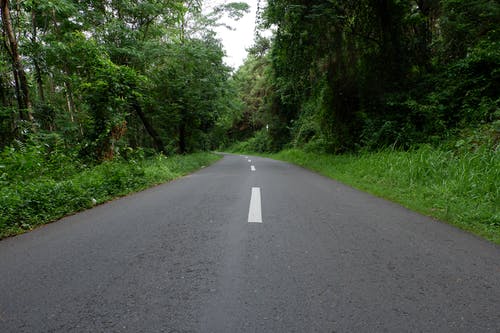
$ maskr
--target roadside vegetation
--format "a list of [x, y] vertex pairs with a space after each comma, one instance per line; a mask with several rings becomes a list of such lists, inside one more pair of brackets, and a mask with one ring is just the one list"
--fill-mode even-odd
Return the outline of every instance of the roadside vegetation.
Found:
[[500, 3], [492, 0], [459, 1], [455, 0], [425, 1], [325, 1], [269, 0], [263, 15], [262, 26], [275, 28], [272, 39], [258, 38], [247, 60], [234, 76], [240, 97], [244, 102], [244, 109], [229, 134], [233, 142], [227, 149], [234, 152], [256, 153], [292, 162], [319, 172], [353, 186], [401, 203], [410, 208], [446, 221], [500, 244], [500, 145], [500, 10]]
[[[6, 236], [122, 194], [177, 176], [213, 159], [209, 155], [177, 156], [196, 152], [227, 149], [265, 153], [289, 160], [325, 173], [498, 241], [500, 106], [500, 4], [495, 0], [390, 0], [330, 1], [270, 0], [259, 11], [257, 34], [245, 63], [235, 71], [225, 65], [223, 48], [215, 32], [217, 27], [228, 26], [228, 19], [239, 20], [249, 8], [246, 3], [234, 2], [211, 5], [203, 1], [111, 1], [1, 1], [0, 10], [4, 42], [0, 48], [0, 227]], [[266, 28], [272, 29], [272, 37], [262, 33]]]
[[39, 225], [53, 221], [67, 215], [133, 192], [180, 177], [215, 162], [220, 156], [209, 153], [196, 153], [188, 155], [175, 155], [167, 157], [163, 155], [146, 156], [143, 150], [128, 151], [128, 156], [97, 164], [87, 165], [79, 162], [75, 157], [59, 152], [49, 151], [40, 147], [29, 147], [16, 149], [12, 147], [1, 152], [0, 179], [0, 239], [28, 231]]
[[235, 2], [208, 6], [201, 1], [112, 1], [35, 0], [31, 1], [0, 1], [2, 42], [0, 46], [0, 237], [12, 235], [121, 195], [181, 176], [215, 160], [216, 156], [200, 152], [212, 150], [224, 142], [224, 133], [231, 126], [233, 113], [240, 106], [232, 97], [235, 91], [231, 78], [232, 69], [223, 63], [224, 51], [214, 31], [217, 26], [234, 24], [248, 9], [248, 4]]
[[295, 148], [285, 149], [276, 153], [263, 153], [261, 147], [254, 138], [245, 142], [241, 142], [228, 149], [233, 152], [259, 155], [293, 163], [314, 171], [354, 187], [401, 204], [411, 209], [450, 223], [460, 228], [474, 233], [500, 245], [500, 159], [498, 138], [494, 140], [498, 127], [489, 126], [483, 128], [481, 133], [476, 132], [474, 136], [444, 143], [438, 147], [425, 144], [406, 150], [387, 148], [376, 151], [363, 150], [355, 153], [331, 154], [314, 151], [307, 147], [300, 149]]
[[450, 151], [445, 151], [428, 146], [424, 146], [414, 150], [402, 151], [385, 150], [378, 152], [368, 152], [338, 155], [309, 153], [294, 149], [268, 155], [269, 157], [290, 162], [315, 171], [354, 187], [394, 201], [414, 210], [450, 223], [462, 229], [467, 230], [500, 244], [500, 157], [492, 151], [482, 150], [478, 152], [469, 152], [457, 155]]

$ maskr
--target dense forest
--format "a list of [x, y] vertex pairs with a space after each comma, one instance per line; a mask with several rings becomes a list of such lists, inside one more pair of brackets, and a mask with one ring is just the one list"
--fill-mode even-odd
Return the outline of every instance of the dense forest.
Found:
[[68, 0], [33, 1], [1, 1], [3, 47], [0, 56], [0, 146], [14, 149], [35, 146], [39, 149], [69, 151], [77, 157], [94, 161], [109, 160], [138, 148], [152, 149], [166, 154], [215, 149], [254, 136], [257, 150], [278, 150], [287, 146], [298, 146], [328, 152], [342, 152], [391, 146], [405, 149], [423, 142], [435, 144], [468, 130], [498, 142], [498, 134], [500, 70], [500, 49], [499, 45], [500, 5], [494, 0], [442, 0], [294, 1], [270, 0], [260, 14], [260, 28], [274, 30], [272, 38], [261, 37], [259, 33], [244, 65], [233, 75], [223, 61], [224, 51], [214, 31], [222, 16], [241, 17], [249, 7], [243, 3], [220, 5], [204, 11], [202, 2], [103, 0], [72, 1]]
[[500, 3], [495, 0], [361, 0], [357, 1], [317, 0], [269, 0], [260, 18], [261, 29], [274, 31], [270, 39], [258, 34], [247, 60], [233, 76], [244, 108], [228, 134], [236, 143], [229, 150], [237, 152], [260, 152], [272, 157], [297, 164], [408, 207], [500, 243]]
[[211, 154], [195, 154], [181, 158], [174, 155], [210, 150], [222, 145], [225, 131], [231, 127], [234, 110], [241, 106], [231, 99], [237, 93], [231, 79], [231, 69], [223, 63], [224, 51], [215, 31], [217, 27], [229, 28], [248, 11], [248, 4], [235, 2], [206, 6], [200, 1], [126, 0], [7, 0], [0, 2], [2, 38], [0, 49], [0, 237], [11, 235], [123, 194], [175, 178], [218, 159]]
[[[415, 192], [405, 195], [411, 204], [417, 195], [428, 201], [420, 211], [458, 223], [500, 242], [500, 219], [498, 211], [500, 161], [498, 152], [500, 139], [500, 5], [497, 0], [361, 0], [357, 1], [319, 0], [271, 0], [259, 3], [255, 41], [242, 67], [233, 70], [224, 63], [225, 52], [215, 31], [219, 27], [230, 27], [250, 9], [245, 2], [228, 2], [214, 6], [199, 0], [10, 0], [0, 0], [2, 39], [0, 57], [0, 237], [11, 235], [107, 200], [182, 175], [217, 159], [213, 154], [180, 155], [213, 150], [275, 152], [293, 148], [310, 155], [294, 155], [297, 160], [320, 161], [319, 154], [336, 154], [340, 159], [325, 158], [324, 166], [342, 162], [351, 175], [334, 175], [348, 179], [365, 180], [365, 184], [392, 184], [383, 191], [406, 188]], [[379, 165], [380, 179], [372, 180], [374, 165]], [[382, 153], [368, 156], [362, 164], [359, 155]], [[399, 176], [384, 173], [388, 170], [402, 172]], [[367, 166], [363, 172], [352, 168], [361, 165]]]
[[270, 0], [262, 16], [261, 27], [274, 29], [274, 35], [270, 40], [258, 36], [246, 62], [234, 76], [246, 109], [233, 133], [239, 139], [253, 137], [248, 144], [254, 150], [279, 150], [287, 146], [300, 147], [314, 151], [338, 153], [364, 149], [375, 150], [385, 147], [405, 149], [424, 143], [438, 145], [450, 139], [476, 141], [496, 146], [499, 140], [500, 96], [500, 4], [493, 0], [371, 0], [349, 1], [304, 1]]
[[0, 147], [37, 145], [39, 149], [64, 150], [76, 153], [78, 157], [98, 161], [107, 160], [126, 152], [126, 148], [151, 148], [166, 154], [211, 149], [219, 144], [220, 135], [214, 135], [232, 104], [226, 101], [234, 94], [229, 79], [231, 69], [223, 63], [224, 52], [214, 30], [223, 16], [230, 17], [236, 20], [248, 10], [248, 5], [241, 3], [231, 3], [202, 10], [202, 2], [194, 1], [65, 0], [33, 1], [1, 1], [3, 39], [0, 68]]

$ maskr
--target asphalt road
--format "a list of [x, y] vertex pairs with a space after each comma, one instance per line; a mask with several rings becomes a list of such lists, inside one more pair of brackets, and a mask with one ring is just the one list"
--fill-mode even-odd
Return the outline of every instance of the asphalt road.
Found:
[[[0, 332], [447, 332], [500, 332], [500, 247], [447, 225], [289, 164], [256, 157], [226, 156], [223, 160], [190, 176], [99, 206], [20, 236], [0, 241]], [[262, 222], [247, 222], [260, 216]]]

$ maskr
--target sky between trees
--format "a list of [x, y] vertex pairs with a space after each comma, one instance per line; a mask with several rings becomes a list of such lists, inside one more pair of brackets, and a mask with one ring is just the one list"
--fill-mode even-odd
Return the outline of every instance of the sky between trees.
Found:
[[[227, 28], [221, 27], [215, 29], [218, 35], [221, 39], [227, 54], [224, 60], [226, 64], [236, 69], [242, 64], [247, 55], [246, 48], [250, 47], [253, 43], [258, 0], [247, 0], [245, 1], [250, 7], [250, 12], [246, 14], [237, 22], [233, 20], [225, 18], [223, 22], [232, 26], [235, 30], [228, 30]], [[214, 1], [206, 1], [207, 7], [232, 2], [225, 0], [216, 0]]]

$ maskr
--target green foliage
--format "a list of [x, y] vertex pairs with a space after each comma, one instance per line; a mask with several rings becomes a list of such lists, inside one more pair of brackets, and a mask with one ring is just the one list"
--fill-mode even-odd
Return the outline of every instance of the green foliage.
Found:
[[447, 64], [450, 61], [462, 59], [467, 57], [470, 49], [476, 45], [485, 41], [492, 42], [498, 42], [500, 33], [498, 27], [500, 24], [500, 4], [494, 0], [475, 0], [466, 2], [458, 0], [446, 0], [441, 2], [441, 24], [442, 34], [438, 36], [437, 40], [440, 53], [440, 60]]
[[272, 139], [269, 134], [267, 130], [263, 129], [255, 133], [253, 137], [245, 141], [236, 143], [231, 146], [228, 150], [234, 152], [253, 152], [260, 153], [276, 151], [272, 146]]
[[[280, 137], [291, 138], [282, 144], [329, 152], [355, 151], [363, 148], [378, 149], [385, 147], [409, 148], [424, 143], [436, 144], [464, 128], [470, 128], [498, 119], [499, 100], [498, 89], [500, 85], [498, 71], [500, 67], [499, 44], [500, 4], [491, 0], [477, 0], [466, 2], [456, 0], [436, 1], [330, 1], [270, 0], [264, 14], [265, 25], [276, 27], [269, 55], [267, 84], [271, 98], [265, 101], [259, 100], [254, 108], [264, 110], [259, 119], [274, 118], [280, 125]], [[240, 88], [243, 100], [254, 102], [250, 97], [257, 83], [247, 79], [247, 85]], [[251, 59], [244, 66], [250, 66]]]
[[230, 141], [239, 141], [246, 140], [252, 137], [256, 131], [260, 130], [267, 126], [272, 128], [273, 131], [282, 125], [278, 116], [269, 111], [272, 101], [275, 96], [272, 84], [272, 74], [270, 70], [270, 58], [268, 54], [269, 40], [263, 38], [257, 39], [258, 46], [253, 49], [242, 66], [236, 72], [233, 76], [234, 85], [237, 90], [237, 97], [241, 102], [241, 106], [236, 109], [232, 121], [232, 127], [227, 134]]
[[11, 142], [15, 139], [16, 135], [15, 131], [12, 127], [13, 121], [15, 118], [16, 109], [12, 107], [0, 107], [0, 148], [7, 142]]
[[481, 122], [494, 120], [495, 114], [500, 109], [500, 97], [498, 94], [498, 87], [500, 83], [500, 41], [491, 43], [483, 41], [470, 50], [468, 56], [457, 61], [448, 66], [445, 73], [437, 83], [438, 90], [429, 94], [428, 99], [432, 102], [442, 105], [449, 105], [449, 108], [445, 108], [443, 118], [448, 121], [448, 127], [452, 127], [458, 125], [464, 126]]
[[406, 70], [406, 53], [401, 38], [403, 27], [401, 23], [406, 2], [386, 1], [375, 2], [365, 1], [353, 2], [331, 1], [315, 1], [306, 3], [299, 1], [271, 0], [265, 14], [268, 24], [277, 24], [277, 30], [272, 49], [272, 65], [274, 72], [274, 83], [279, 97], [274, 104], [274, 112], [292, 128], [291, 123], [309, 111], [310, 104], [314, 104], [321, 133], [316, 133], [330, 141], [329, 151], [343, 151], [353, 149], [359, 141], [359, 113], [371, 103], [376, 95], [391, 90]]
[[78, 171], [81, 166], [77, 163], [73, 163], [75, 160], [75, 153], [68, 152], [66, 148], [63, 140], [58, 134], [52, 133], [44, 133], [40, 132], [35, 135], [31, 135], [27, 141], [16, 141], [12, 146], [6, 147], [0, 152], [0, 184], [5, 185], [10, 183], [21, 182], [37, 179], [41, 175], [52, 174], [54, 180], [60, 180]]
[[142, 151], [129, 152], [129, 160], [118, 159], [93, 166], [80, 165], [77, 160], [65, 155], [61, 152], [48, 154], [44, 146], [30, 146], [15, 149], [11, 147], [4, 149], [0, 157], [0, 238], [16, 234], [75, 212], [109, 200], [117, 196], [144, 189], [149, 186], [168, 181], [186, 174], [215, 161], [221, 157], [207, 153], [200, 153], [189, 155], [168, 157], [157, 155], [150, 158], [142, 158]]
[[215, 6], [212, 11], [208, 16], [210, 18], [215, 21], [214, 24], [221, 19], [223, 15], [227, 15], [230, 18], [237, 20], [241, 19], [245, 13], [248, 13], [250, 6], [245, 2], [232, 2], [228, 3], [225, 3]]
[[468, 230], [500, 244], [500, 213], [498, 209], [500, 198], [500, 157], [497, 144], [495, 151], [486, 147], [471, 151], [462, 149], [453, 151], [437, 149], [426, 145], [406, 152], [388, 149], [377, 152], [366, 152], [358, 154], [332, 155], [309, 153], [298, 150], [287, 150], [269, 156], [298, 164], [358, 188], [395, 201], [423, 213], [449, 222], [461, 228]]
[[229, 79], [231, 69], [223, 64], [224, 53], [213, 29], [224, 24], [220, 22], [224, 16], [237, 21], [250, 8], [246, 3], [232, 2], [211, 8], [212, 13], [206, 15], [201, 1], [110, 1], [30, 1], [20, 3], [11, 10], [16, 39], [30, 85], [28, 89], [33, 107], [19, 109], [13, 106], [19, 96], [18, 71], [12, 71], [12, 58], [5, 48], [0, 55], [0, 147], [9, 146], [15, 140], [24, 141], [27, 134], [41, 131], [60, 134], [71, 152], [78, 152], [90, 162], [110, 160], [125, 153], [128, 147], [145, 147], [169, 154], [178, 151], [182, 153], [215, 148], [225, 141], [221, 133], [229, 126], [227, 120], [238, 106]]
[[[140, 92], [138, 87], [140, 87], [142, 78], [131, 68], [124, 66], [117, 66], [107, 59], [103, 59], [95, 69], [95, 73], [86, 80], [80, 83], [77, 91], [81, 91], [83, 98], [88, 104], [88, 112], [91, 116], [92, 121], [88, 123], [93, 125], [87, 131], [89, 140], [97, 159], [112, 157], [115, 153], [119, 155], [120, 142], [126, 131], [127, 118], [133, 110], [131, 105], [136, 101]], [[126, 144], [122, 143], [122, 148]]]
[[216, 40], [208, 38], [204, 40], [187, 38], [177, 45], [173, 45], [165, 50], [152, 74], [154, 87], [156, 110], [156, 120], [167, 137], [172, 138], [180, 153], [190, 152], [202, 149], [213, 149], [218, 145], [214, 137], [208, 134], [220, 123], [220, 119], [228, 116], [234, 105], [231, 101], [232, 86], [228, 80], [230, 68], [223, 64], [223, 52]]
[[[87, 189], [96, 185], [103, 197], [142, 186], [149, 173], [142, 163], [144, 156], [154, 156], [154, 150], [171, 154], [213, 149], [241, 141], [234, 149], [264, 152], [277, 151], [285, 147], [298, 147], [308, 152], [346, 152], [385, 149], [407, 149], [412, 157], [417, 152], [439, 166], [438, 161], [455, 161], [451, 156], [487, 156], [479, 151], [497, 151], [500, 98], [498, 91], [500, 84], [500, 4], [496, 0], [445, 1], [382, 0], [378, 1], [270, 0], [263, 14], [263, 25], [276, 28], [272, 40], [258, 36], [244, 65], [231, 77], [231, 69], [223, 64], [224, 53], [214, 31], [224, 16], [237, 20], [249, 9], [245, 3], [229, 3], [211, 8], [212, 12], [205, 15], [200, 1], [68, 1], [67, 0], [19, 2], [11, 13], [21, 61], [26, 69], [27, 83], [21, 80], [22, 68], [5, 48], [0, 54], [0, 181], [5, 205], [0, 207], [10, 214], [20, 208], [22, 218], [7, 228], [28, 227], [37, 216], [44, 219], [65, 200], [77, 210], [88, 204]], [[426, 145], [446, 147], [443, 154], [417, 149]], [[29, 90], [31, 101], [21, 101], [21, 86]], [[91, 173], [87, 181], [76, 177], [81, 171]], [[50, 189], [59, 186], [63, 191], [51, 194]], [[40, 197], [50, 192], [54, 202]], [[155, 173], [167, 175], [171, 171], [156, 169]], [[39, 178], [39, 186], [29, 181]], [[489, 167], [483, 163], [472, 167]], [[139, 161], [126, 163], [122, 159]]]
[[488, 123], [472, 129], [471, 128], [467, 128], [461, 131], [454, 139], [445, 141], [443, 144], [444, 147], [458, 151], [460, 153], [473, 152], [486, 149], [496, 152], [500, 151], [500, 119], [490, 123]]

